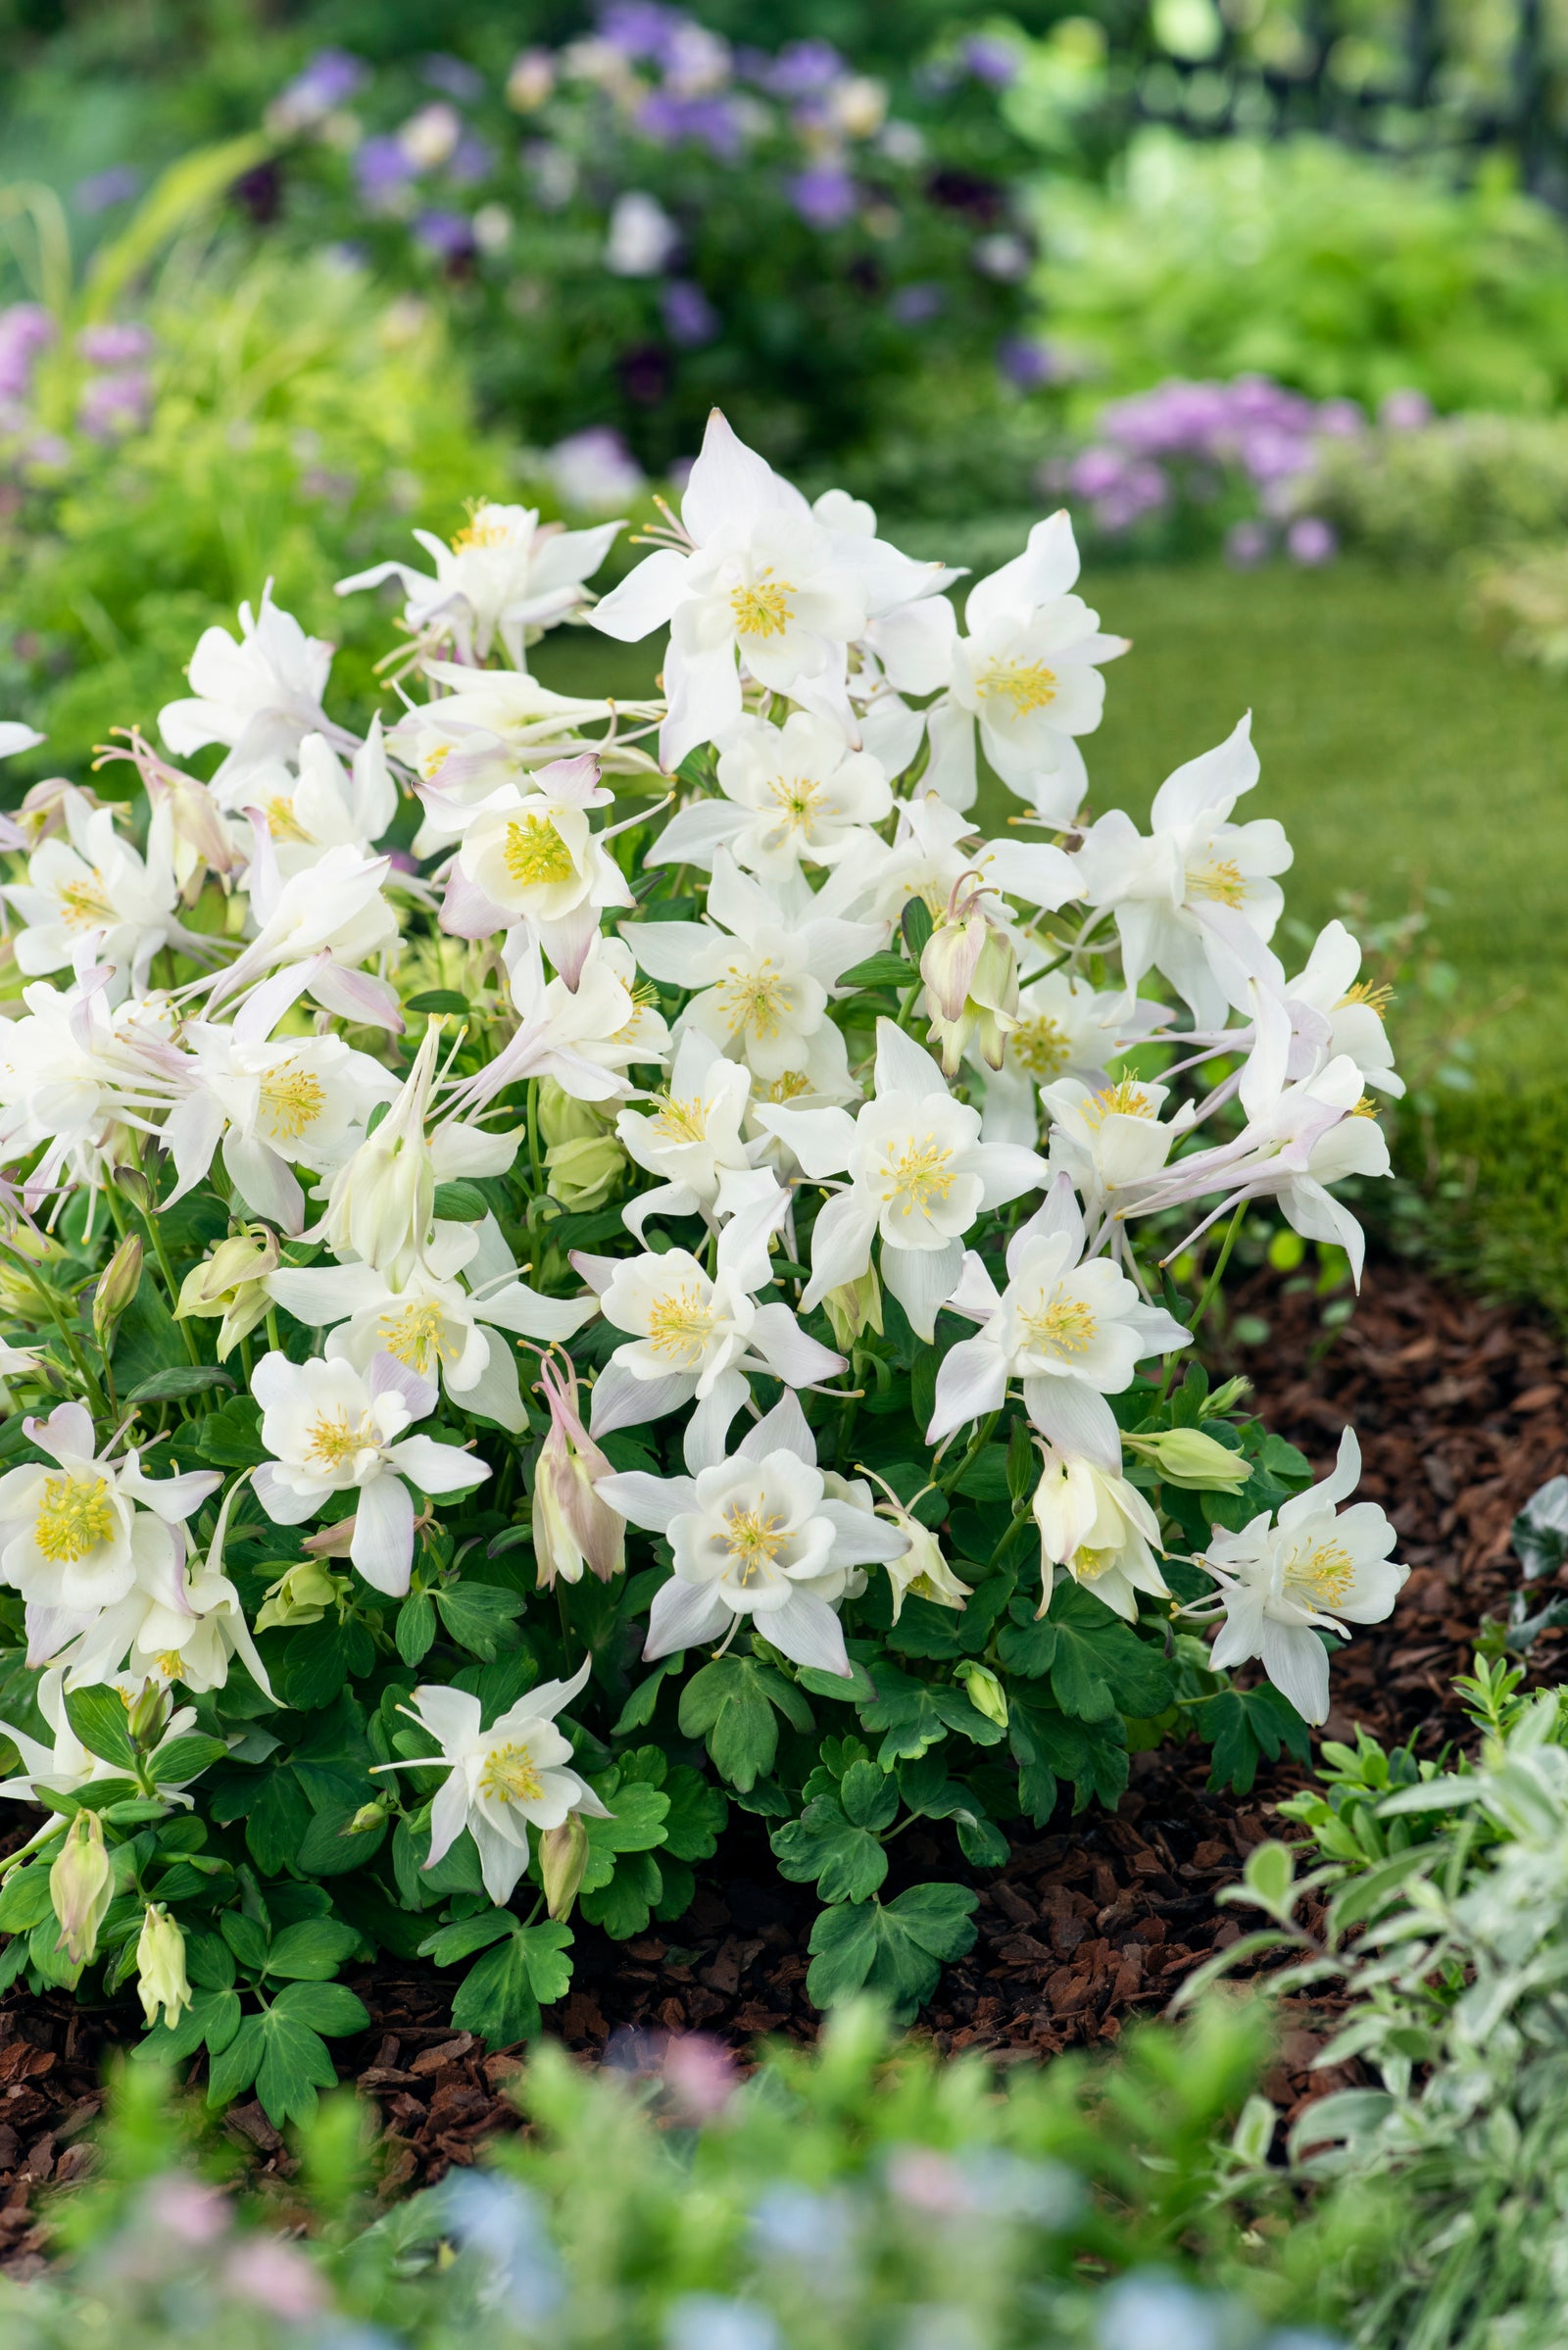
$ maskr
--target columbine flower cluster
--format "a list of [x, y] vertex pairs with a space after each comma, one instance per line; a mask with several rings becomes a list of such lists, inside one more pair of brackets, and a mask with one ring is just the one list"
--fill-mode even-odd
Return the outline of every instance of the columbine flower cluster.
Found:
[[[1362, 1235], [1342, 1185], [1389, 1173], [1377, 1103], [1402, 1090], [1355, 939], [1332, 922], [1294, 971], [1275, 950], [1290, 843], [1250, 802], [1259, 777], [1247, 720], [1160, 786], [1147, 826], [1085, 808], [1085, 753], [1121, 642], [1083, 601], [1063, 514], [984, 580], [905, 557], [842, 492], [809, 503], [714, 416], [685, 495], [621, 582], [596, 602], [590, 578], [619, 525], [574, 534], [484, 501], [453, 538], [340, 583], [402, 603], [397, 703], [357, 734], [330, 710], [331, 652], [265, 594], [196, 645], [185, 694], [120, 751], [143, 791], [134, 808], [56, 778], [16, 810], [3, 896], [17, 985], [0, 1025], [0, 1373], [14, 1410], [0, 1441], [0, 1614], [13, 1641], [16, 1777], [51, 1813], [34, 1849], [62, 1938], [0, 1945], [0, 1964], [73, 1983], [104, 1939], [169, 2026], [220, 2056], [235, 2017], [183, 1976], [177, 1906], [239, 1885], [224, 1850], [117, 1894], [118, 1841], [149, 1817], [243, 1835], [262, 1867], [331, 1879], [390, 1857], [330, 1923], [282, 1894], [271, 1929], [374, 1947], [390, 1908], [459, 1901], [429, 1946], [477, 1960], [465, 2013], [513, 2039], [562, 1984], [560, 1924], [578, 1896], [615, 1933], [679, 1913], [723, 1799], [658, 1744], [624, 1747], [666, 1700], [742, 1795], [813, 1722], [806, 1694], [856, 1705], [882, 1757], [836, 1737], [759, 1795], [783, 1865], [866, 1900], [899, 1800], [957, 1822], [971, 1858], [1006, 1853], [987, 1807], [1049, 1819], [1059, 1773], [1113, 1795], [1121, 1721], [1223, 1693], [1225, 1669], [1255, 1660], [1307, 1721], [1328, 1713], [1327, 1640], [1388, 1615], [1404, 1575], [1348, 1434], [1325, 1484], [1185, 1361], [1232, 1247], [1252, 1212], [1361, 1263]], [[568, 619], [628, 644], [669, 632], [657, 698], [564, 697], [527, 665], [544, 633]], [[913, 1767], [948, 1736], [1012, 1754], [1018, 1794]], [[961, 1888], [926, 1887], [929, 1951], [962, 1946]], [[326, 2032], [364, 2010], [303, 1989], [286, 1994]], [[861, 1981], [836, 1956], [812, 1973], [824, 2001]], [[266, 1938], [236, 1927], [240, 1961], [267, 1972]], [[506, 1908], [529, 1875], [546, 1923]], [[13, 720], [0, 754], [38, 748]]]

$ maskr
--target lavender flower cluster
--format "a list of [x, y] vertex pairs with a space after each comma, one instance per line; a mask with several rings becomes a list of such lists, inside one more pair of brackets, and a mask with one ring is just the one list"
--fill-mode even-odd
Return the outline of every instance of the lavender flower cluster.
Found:
[[131, 321], [97, 323], [77, 331], [70, 348], [77, 367], [61, 382], [58, 401], [39, 401], [38, 362], [60, 343], [60, 327], [48, 309], [30, 302], [18, 302], [0, 311], [0, 455], [25, 470], [65, 465], [71, 458], [71, 443], [57, 426], [65, 422], [98, 443], [109, 444], [145, 424], [153, 391], [149, 367], [155, 343], [147, 327]]
[[[1151, 516], [1173, 517], [1180, 509], [1204, 508], [1232, 516], [1223, 534], [1226, 557], [1238, 566], [1253, 566], [1281, 549], [1294, 562], [1311, 567], [1331, 561], [1339, 549], [1331, 523], [1305, 507], [1324, 443], [1356, 438], [1369, 427], [1365, 410], [1349, 399], [1315, 400], [1257, 373], [1225, 382], [1175, 378], [1102, 409], [1093, 440], [1066, 458], [1052, 460], [1042, 468], [1042, 485], [1083, 502], [1099, 534], [1123, 538]], [[1416, 429], [1430, 421], [1431, 407], [1421, 393], [1395, 391], [1380, 406], [1379, 422], [1396, 430]]]

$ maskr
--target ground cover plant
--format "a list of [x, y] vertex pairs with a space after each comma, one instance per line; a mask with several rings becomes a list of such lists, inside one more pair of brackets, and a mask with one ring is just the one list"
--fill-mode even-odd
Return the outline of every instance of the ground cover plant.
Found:
[[[1161, 786], [1146, 836], [1122, 813], [1079, 817], [1110, 639], [1073, 590], [1078, 558], [1062, 515], [955, 608], [943, 569], [902, 557], [841, 494], [808, 507], [715, 416], [683, 502], [646, 558], [596, 605], [586, 584], [617, 531], [542, 531], [533, 513], [480, 503], [456, 536], [340, 583], [346, 595], [397, 583], [402, 714], [356, 737], [328, 712], [330, 655], [269, 598], [197, 645], [187, 695], [119, 752], [145, 787], [134, 842], [78, 785], [38, 786], [14, 819], [13, 956], [26, 993], [0, 1037], [9, 1200], [4, 1518], [15, 1795], [51, 1808], [0, 1893], [10, 1980], [137, 1985], [170, 2056], [207, 2048], [215, 2102], [255, 2086], [272, 2118], [308, 2112], [365, 2008], [334, 1977], [377, 1948], [466, 1966], [453, 2020], [497, 2044], [527, 2036], [569, 1983], [572, 1910], [621, 1938], [680, 1917], [735, 1805], [763, 1822], [783, 1875], [818, 1889], [809, 1994], [826, 2006], [867, 1986], [909, 2015], [973, 1937], [974, 1890], [934, 1877], [883, 1895], [903, 1831], [935, 1822], [971, 1865], [1004, 1862], [1011, 1827], [1120, 1794], [1131, 1747], [1198, 1731], [1223, 1785], [1325, 1718], [1329, 1636], [1387, 1617], [1404, 1575], [1348, 1432], [1329, 1479], [1183, 1359], [1253, 1202], [1358, 1269], [1361, 1231], [1330, 1186], [1388, 1172], [1374, 1096], [1400, 1088], [1350, 933], [1331, 924], [1294, 978], [1270, 949], [1291, 849], [1274, 819], [1232, 820], [1259, 772], [1245, 722]], [[524, 667], [530, 637], [572, 614], [626, 640], [670, 622], [662, 698], [636, 705], [553, 696]], [[1021, 804], [1022, 826], [986, 840], [972, 817], [980, 750]]]

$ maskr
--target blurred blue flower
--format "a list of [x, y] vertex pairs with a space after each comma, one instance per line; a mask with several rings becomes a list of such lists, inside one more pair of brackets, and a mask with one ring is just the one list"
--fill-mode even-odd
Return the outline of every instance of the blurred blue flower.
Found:
[[674, 342], [684, 347], [695, 348], [713, 341], [721, 330], [721, 320], [706, 294], [698, 285], [684, 280], [673, 280], [662, 289], [661, 304], [665, 328]]
[[671, 2307], [666, 2321], [665, 2350], [780, 2350], [781, 2337], [774, 2318], [761, 2308], [714, 2295], [693, 2294], [682, 2297]]
[[827, 232], [844, 224], [856, 215], [858, 197], [855, 181], [841, 167], [820, 163], [791, 176], [786, 184], [789, 197], [801, 219], [811, 228]]
[[486, 2173], [451, 2174], [439, 2191], [454, 2238], [465, 2252], [472, 2252], [490, 2273], [482, 2298], [486, 2307], [508, 2310], [525, 2323], [539, 2323], [560, 2308], [566, 2292], [559, 2259], [547, 2232], [538, 2201], [521, 2186]]

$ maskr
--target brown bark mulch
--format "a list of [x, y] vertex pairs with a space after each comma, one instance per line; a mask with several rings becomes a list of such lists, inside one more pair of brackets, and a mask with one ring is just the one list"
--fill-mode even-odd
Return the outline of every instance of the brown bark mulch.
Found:
[[[1482, 1305], [1401, 1265], [1373, 1264], [1353, 1319], [1330, 1331], [1309, 1287], [1261, 1274], [1238, 1295], [1232, 1312], [1267, 1319], [1271, 1342], [1236, 1361], [1255, 1377], [1263, 1414], [1325, 1470], [1348, 1419], [1364, 1444], [1363, 1493], [1389, 1509], [1412, 1572], [1391, 1623], [1358, 1635], [1336, 1662], [1329, 1735], [1348, 1738], [1359, 1720], [1387, 1741], [1414, 1737], [1423, 1755], [1467, 1733], [1449, 1682], [1467, 1666], [1480, 1622], [1503, 1611], [1517, 1579], [1509, 1527], [1523, 1501], [1568, 1463], [1568, 1366], [1554, 1334], [1518, 1310]], [[1264, 1769], [1249, 1797], [1208, 1795], [1204, 1751], [1135, 1755], [1131, 1786], [1114, 1817], [1095, 1809], [1015, 1849], [1004, 1872], [977, 1874], [979, 1938], [970, 1956], [947, 1971], [922, 2025], [944, 2054], [973, 2047], [1007, 2062], [1117, 2036], [1128, 2019], [1160, 2011], [1187, 1974], [1245, 1928], [1213, 1899], [1254, 1843], [1279, 1831], [1273, 1806], [1305, 1776], [1289, 1761]], [[578, 1923], [574, 1988], [548, 2024], [584, 2058], [638, 2070], [656, 2064], [668, 2035], [699, 2032], [740, 2052], [766, 2033], [808, 2040], [818, 2021], [804, 1992], [813, 1894], [779, 1881], [759, 1823], [735, 1816], [720, 1880], [702, 1886], [692, 1911], [672, 1927], [622, 1945]], [[516, 2116], [502, 2093], [520, 2057], [490, 2054], [449, 2023], [453, 1979], [388, 1964], [353, 1979], [375, 2022], [361, 2041], [338, 2043], [346, 2073], [380, 2104], [387, 2191], [432, 2180]], [[135, 2033], [125, 2015], [81, 2011], [69, 1998], [9, 1995], [0, 2006], [0, 2266], [27, 2269], [40, 2255], [29, 2204], [36, 2184], [77, 2177], [91, 2159], [81, 2135], [98, 2111], [105, 2056]], [[1323, 2033], [1306, 2012], [1289, 2022], [1267, 2090], [1289, 2107], [1337, 2083], [1309, 2070]], [[967, 1875], [945, 1839], [917, 1831], [903, 1838], [898, 1882]], [[257, 2105], [231, 2111], [224, 2126], [268, 2171], [287, 2176], [293, 2161]], [[1536, 1678], [1559, 1678], [1560, 1637], [1545, 1636], [1532, 1660]]]

